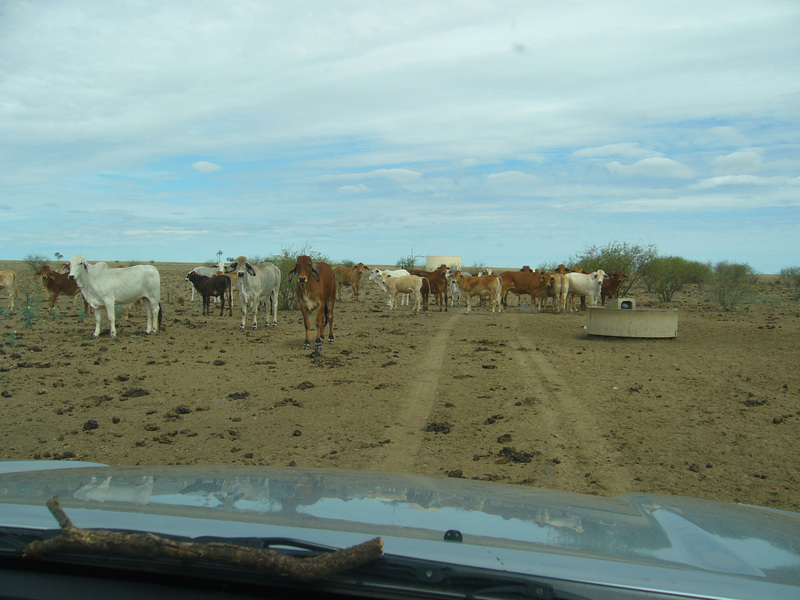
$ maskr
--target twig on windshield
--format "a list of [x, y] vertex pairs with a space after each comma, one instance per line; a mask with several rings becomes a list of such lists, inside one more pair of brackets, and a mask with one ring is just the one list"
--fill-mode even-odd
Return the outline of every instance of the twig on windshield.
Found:
[[24, 550], [23, 557], [40, 557], [44, 555], [68, 551], [117, 553], [131, 558], [160, 559], [177, 559], [187, 563], [208, 562], [219, 564], [251, 567], [268, 574], [283, 575], [298, 581], [313, 581], [344, 572], [374, 560], [383, 554], [382, 538], [378, 537], [360, 544], [310, 558], [299, 558], [285, 555], [270, 549], [251, 548], [227, 543], [200, 543], [175, 541], [152, 533], [133, 533], [82, 529], [74, 526], [59, 504], [58, 497], [54, 497], [46, 503], [62, 529], [61, 533], [51, 539], [31, 542]]

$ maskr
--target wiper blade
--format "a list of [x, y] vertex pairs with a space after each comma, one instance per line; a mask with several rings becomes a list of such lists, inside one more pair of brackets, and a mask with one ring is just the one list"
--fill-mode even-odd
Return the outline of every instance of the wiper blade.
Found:
[[[371, 561], [382, 555], [382, 541], [379, 537], [345, 549], [334, 549], [285, 538], [262, 539], [257, 541], [260, 547], [254, 547], [239, 543], [221, 542], [217, 540], [200, 543], [196, 540], [184, 541], [149, 533], [81, 529], [74, 526], [59, 505], [58, 498], [54, 497], [46, 504], [61, 526], [61, 532], [48, 539], [31, 541], [23, 551], [23, 558], [45, 558], [49, 555], [67, 552], [112, 553], [134, 559], [175, 559], [185, 563], [207, 562], [216, 564], [255, 568], [263, 573], [282, 575], [300, 581], [314, 581], [348, 570]], [[300, 558], [273, 550], [270, 546], [289, 546], [308, 551], [313, 549], [315, 556]]]
[[585, 597], [559, 590], [550, 583], [532, 576], [513, 573], [386, 554], [368, 565], [355, 569], [335, 579], [352, 579], [359, 586], [394, 587], [402, 589], [413, 588], [431, 596], [437, 592], [448, 597], [479, 598], [521, 598], [541, 600], [586, 600]]

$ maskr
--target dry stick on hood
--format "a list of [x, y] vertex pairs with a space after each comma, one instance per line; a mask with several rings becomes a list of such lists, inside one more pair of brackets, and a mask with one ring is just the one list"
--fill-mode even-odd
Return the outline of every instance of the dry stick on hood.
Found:
[[63, 530], [55, 537], [47, 540], [31, 542], [24, 550], [23, 557], [40, 557], [44, 555], [66, 551], [115, 552], [131, 558], [158, 559], [163, 558], [176, 559], [189, 563], [203, 561], [221, 564], [251, 567], [268, 574], [283, 575], [298, 581], [315, 581], [360, 566], [381, 556], [383, 551], [382, 539], [379, 537], [351, 547], [309, 558], [298, 558], [285, 555], [270, 549], [256, 549], [225, 543], [204, 543], [180, 542], [150, 533], [130, 533], [101, 530], [88, 530], [75, 527], [59, 505], [58, 496], [54, 496], [46, 504]]

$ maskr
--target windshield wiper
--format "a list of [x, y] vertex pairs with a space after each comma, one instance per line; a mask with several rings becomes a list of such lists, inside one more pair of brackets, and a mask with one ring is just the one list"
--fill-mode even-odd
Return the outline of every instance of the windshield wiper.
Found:
[[382, 588], [415, 589], [424, 594], [433, 595], [437, 593], [450, 597], [475, 598], [520, 598], [542, 600], [587, 600], [584, 596], [575, 595], [555, 588], [552, 584], [534, 577], [513, 573], [393, 555], [385, 554], [373, 562], [337, 577], [339, 581], [346, 579], [361, 587], [365, 586]]

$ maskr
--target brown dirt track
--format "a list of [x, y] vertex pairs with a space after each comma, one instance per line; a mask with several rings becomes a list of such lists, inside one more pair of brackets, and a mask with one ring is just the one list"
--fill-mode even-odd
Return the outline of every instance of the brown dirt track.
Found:
[[[199, 298], [190, 306], [184, 277], [193, 264], [155, 263], [161, 272], [165, 330], [145, 336], [143, 311], [134, 311], [128, 322], [117, 320], [118, 341], [109, 340], [105, 320], [101, 338], [90, 340], [94, 318], [80, 319], [81, 303], [59, 298], [54, 319], [41, 302], [31, 328], [26, 328], [21, 312], [0, 314], [0, 406], [4, 426], [1, 459], [79, 459], [115, 464], [242, 464], [366, 469], [492, 480], [608, 496], [629, 492], [666, 493], [800, 510], [800, 306], [771, 278], [765, 277], [760, 301], [744, 310], [725, 314], [687, 293], [671, 305], [679, 308], [679, 337], [656, 340], [590, 337], [584, 330], [585, 314], [532, 313], [530, 305], [513, 306], [499, 316], [480, 308], [467, 315], [464, 307], [412, 315], [406, 306], [390, 313], [374, 284], [364, 283], [360, 304], [345, 290], [335, 309], [335, 345], [325, 345], [321, 359], [302, 349], [303, 329], [299, 311], [280, 311], [278, 327], [240, 332], [238, 300], [232, 317], [202, 316]], [[639, 306], [655, 306], [642, 290], [633, 290]], [[24, 264], [7, 262], [0, 265], [28, 277]]]

